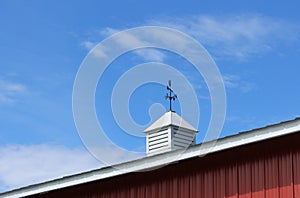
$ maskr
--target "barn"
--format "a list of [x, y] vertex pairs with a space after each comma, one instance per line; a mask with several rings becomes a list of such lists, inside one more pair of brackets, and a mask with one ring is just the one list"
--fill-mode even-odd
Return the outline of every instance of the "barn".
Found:
[[[185, 149], [180, 148], [172, 149], [175, 140], [179, 141], [196, 132], [191, 126], [175, 113], [168, 112], [146, 129], [147, 139], [147, 157], [132, 161], [54, 180], [14, 190], [0, 194], [0, 197], [32, 197], [40, 198], [61, 197], [108, 198], [130, 198], [134, 197], [141, 198], [159, 197], [166, 198], [188, 197], [195, 198], [280, 198], [300, 198], [300, 118], [244, 132], [212, 141], [193, 145]], [[154, 137], [152, 132], [156, 132], [159, 136]], [[159, 141], [152, 145], [151, 141]], [[190, 139], [193, 143], [195, 139]], [[156, 147], [154, 145], [161, 145]]]

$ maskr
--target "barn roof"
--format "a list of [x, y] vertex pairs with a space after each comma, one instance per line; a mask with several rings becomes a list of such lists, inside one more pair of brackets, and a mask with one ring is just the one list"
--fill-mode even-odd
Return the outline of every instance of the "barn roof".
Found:
[[300, 132], [300, 118], [296, 118], [296, 119], [248, 131], [239, 133], [239, 134], [204, 143], [193, 146], [185, 150], [178, 150], [148, 157], [132, 161], [98, 169], [91, 171], [65, 177], [46, 182], [25, 187], [0, 194], [0, 197], [20, 197], [32, 195], [73, 186], [104, 179], [122, 175], [127, 173], [140, 171], [151, 170], [168, 164], [206, 155], [229, 149], [233, 149], [245, 145], [268, 140], [274, 138]]

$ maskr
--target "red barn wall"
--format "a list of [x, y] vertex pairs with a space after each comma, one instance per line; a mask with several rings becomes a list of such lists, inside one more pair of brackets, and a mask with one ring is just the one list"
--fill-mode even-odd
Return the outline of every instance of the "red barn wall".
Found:
[[152, 171], [132, 173], [120, 176], [53, 191], [42, 194], [31, 196], [32, 197], [74, 197], [97, 198], [125, 198], [129, 197], [146, 198], [154, 197], [173, 198], [181, 197], [214, 198], [300, 198], [300, 133], [265, 141], [235, 148], [221, 152], [178, 162]]

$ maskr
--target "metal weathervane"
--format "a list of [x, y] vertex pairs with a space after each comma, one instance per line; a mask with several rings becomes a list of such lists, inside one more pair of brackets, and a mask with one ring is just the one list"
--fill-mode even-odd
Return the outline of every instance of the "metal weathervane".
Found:
[[170, 93], [166, 93], [165, 99], [167, 100], [168, 98], [170, 103], [169, 109], [170, 111], [174, 111], [172, 109], [172, 100], [174, 100], [178, 97], [177, 96], [173, 90], [172, 91], [171, 84], [171, 80], [168, 81], [167, 89], [169, 92]]

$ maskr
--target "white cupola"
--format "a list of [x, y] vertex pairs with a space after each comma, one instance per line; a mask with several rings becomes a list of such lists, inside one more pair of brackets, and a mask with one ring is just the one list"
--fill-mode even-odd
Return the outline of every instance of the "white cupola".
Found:
[[147, 128], [143, 131], [146, 133], [146, 152], [147, 156], [161, 153], [171, 151], [178, 149], [182, 149], [195, 144], [196, 140], [196, 133], [199, 131], [190, 124], [190, 123], [185, 120], [175, 112], [170, 110], [164, 114], [157, 120]]

